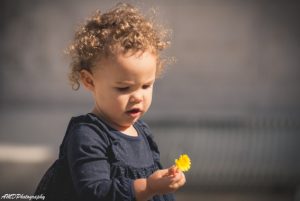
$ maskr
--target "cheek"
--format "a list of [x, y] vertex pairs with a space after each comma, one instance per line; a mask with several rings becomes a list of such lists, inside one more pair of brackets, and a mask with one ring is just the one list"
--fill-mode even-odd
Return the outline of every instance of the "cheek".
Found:
[[120, 107], [125, 108], [128, 102], [129, 98], [129, 96], [125, 95], [117, 95], [119, 96], [115, 96], [114, 100], [111, 101], [118, 105], [118, 107]]
[[148, 106], [150, 106], [150, 105], [152, 101], [152, 89], [148, 91], [145, 96], [145, 101]]

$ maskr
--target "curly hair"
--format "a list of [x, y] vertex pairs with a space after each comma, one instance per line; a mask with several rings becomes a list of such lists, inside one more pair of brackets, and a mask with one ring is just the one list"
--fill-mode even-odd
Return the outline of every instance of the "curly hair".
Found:
[[67, 50], [67, 52], [71, 57], [71, 63], [70, 65], [71, 71], [69, 75], [69, 79], [74, 90], [78, 90], [80, 87], [80, 71], [84, 69], [91, 72], [92, 69], [97, 61], [102, 58], [106, 58], [111, 55], [115, 55], [119, 53], [136, 52], [150, 50], [157, 54], [157, 77], [161, 74], [163, 68], [168, 58], [161, 58], [159, 53], [167, 47], [170, 43], [168, 38], [169, 34], [169, 30], [166, 29], [154, 22], [153, 18], [144, 16], [138, 9], [128, 4], [118, 4], [112, 9], [107, 12], [102, 14], [99, 10], [82, 25], [78, 29], [75, 33], [75, 38]]

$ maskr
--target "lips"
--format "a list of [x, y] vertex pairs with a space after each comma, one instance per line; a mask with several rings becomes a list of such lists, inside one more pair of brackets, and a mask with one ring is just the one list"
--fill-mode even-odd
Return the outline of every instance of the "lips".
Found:
[[141, 112], [142, 111], [138, 108], [135, 108], [127, 111], [130, 113], [134, 113], [132, 114], [137, 113]]
[[129, 110], [127, 112], [125, 112], [131, 116], [135, 117], [139, 115], [142, 111], [138, 108], [134, 108]]

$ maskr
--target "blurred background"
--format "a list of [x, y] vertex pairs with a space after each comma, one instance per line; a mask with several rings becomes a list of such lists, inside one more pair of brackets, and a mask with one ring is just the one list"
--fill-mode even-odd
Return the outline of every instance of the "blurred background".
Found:
[[[300, 1], [238, 1], [192, 0], [138, 1], [126, 1], [137, 5], [145, 12], [152, 7], [159, 9], [157, 19], [163, 24], [173, 30], [171, 48], [165, 53], [177, 58], [177, 62], [169, 67], [163, 77], [157, 81], [152, 108], [144, 117], [150, 126], [160, 147], [162, 163], [166, 166], [170, 166], [181, 153], [190, 154], [192, 161], [192, 168], [187, 174], [187, 185], [176, 194], [179, 201], [300, 201], [300, 65]], [[1, 0], [0, 5], [0, 126], [0, 195], [7, 193], [23, 193], [32, 195], [38, 182], [51, 163], [55, 160], [70, 117], [92, 111], [92, 96], [83, 90], [72, 91], [67, 79], [69, 61], [63, 52], [72, 39], [76, 26], [97, 9], [105, 11], [115, 5], [118, 1], [100, 0], [74, 1], [40, 0]]]

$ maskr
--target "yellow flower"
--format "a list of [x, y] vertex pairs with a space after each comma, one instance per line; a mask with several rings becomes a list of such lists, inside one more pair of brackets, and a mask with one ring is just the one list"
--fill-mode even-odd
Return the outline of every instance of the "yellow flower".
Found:
[[190, 169], [191, 165], [191, 161], [188, 155], [187, 154], [183, 154], [177, 159], [175, 159], [175, 166], [182, 171], [188, 171]]

